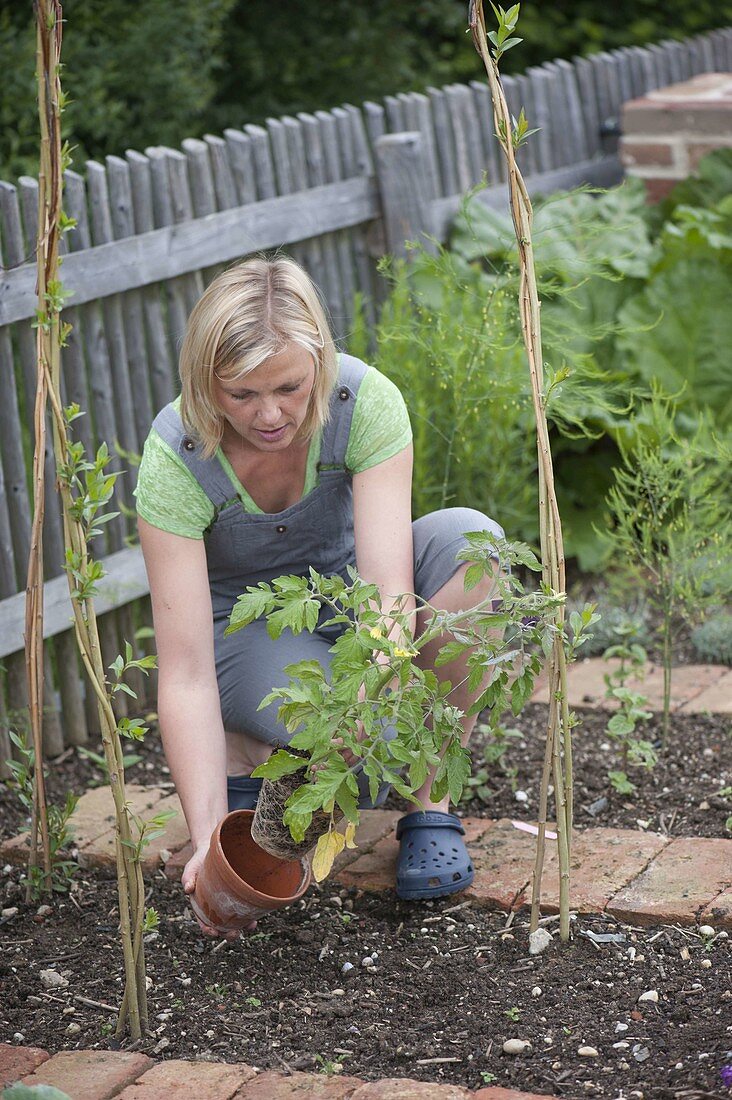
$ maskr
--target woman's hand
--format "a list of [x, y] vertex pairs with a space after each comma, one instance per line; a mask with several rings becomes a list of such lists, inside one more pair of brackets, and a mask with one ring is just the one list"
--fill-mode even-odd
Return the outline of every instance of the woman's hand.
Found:
[[[205, 844], [197, 848], [191, 858], [185, 866], [182, 873], [181, 879], [186, 896], [194, 893], [199, 872], [208, 851], [209, 845], [207, 841]], [[202, 921], [194, 911], [194, 915], [203, 933], [210, 937], [232, 940], [239, 938], [239, 931], [234, 931], [223, 933]], [[252, 932], [256, 927], [257, 921], [253, 921], [240, 930], [244, 932]]]

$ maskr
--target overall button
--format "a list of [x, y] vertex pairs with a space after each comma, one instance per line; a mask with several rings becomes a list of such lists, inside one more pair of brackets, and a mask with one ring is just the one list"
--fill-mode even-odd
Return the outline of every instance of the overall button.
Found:
[[339, 398], [344, 401], [349, 398], [349, 391], [343, 386], [339, 391]]
[[186, 438], [183, 442], [184, 449], [188, 451], [193, 451], [195, 448], [195, 444], [193, 440]]
[[276, 528], [276, 532], [280, 534], [282, 534], [286, 532], [287, 528], [285, 525], [278, 525]]

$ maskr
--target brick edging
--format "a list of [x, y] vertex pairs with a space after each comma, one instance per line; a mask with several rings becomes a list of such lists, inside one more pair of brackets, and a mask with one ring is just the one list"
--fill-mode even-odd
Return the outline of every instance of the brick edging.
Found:
[[291, 1095], [294, 1099], [327, 1095], [332, 1100], [385, 1100], [397, 1096], [401, 1100], [547, 1100], [547, 1094], [528, 1093], [498, 1086], [483, 1087], [475, 1089], [408, 1078], [389, 1078], [368, 1082], [356, 1077], [295, 1072], [289, 1075], [240, 1063], [218, 1063], [172, 1059], [155, 1062], [144, 1054], [91, 1049], [60, 1052], [54, 1055], [40, 1048], [26, 1048], [0, 1043], [0, 1089], [19, 1080], [28, 1086], [51, 1085], [70, 1095], [73, 1100], [158, 1100], [162, 1096], [174, 1093], [177, 1082], [185, 1082], [186, 1095], [190, 1095], [193, 1085], [202, 1100], [269, 1100], [273, 1095], [282, 1100]]

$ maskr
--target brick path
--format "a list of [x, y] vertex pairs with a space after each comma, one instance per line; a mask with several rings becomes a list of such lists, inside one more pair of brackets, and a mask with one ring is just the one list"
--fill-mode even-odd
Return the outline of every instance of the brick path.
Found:
[[396, 1078], [367, 1083], [355, 1077], [294, 1072], [290, 1076], [241, 1064], [195, 1062], [172, 1059], [157, 1064], [143, 1054], [94, 1050], [64, 1051], [52, 1056], [45, 1050], [0, 1044], [0, 1088], [20, 1080], [29, 1085], [51, 1085], [67, 1093], [71, 1100], [106, 1100], [115, 1096], [122, 1100], [268, 1100], [418, 1100], [548, 1100], [538, 1095], [495, 1087], [470, 1090], [461, 1087]]
[[[105, 1051], [63, 1051], [51, 1056], [44, 1050], [0, 1044], [0, 1088], [21, 1078], [29, 1084], [50, 1084], [70, 1094], [72, 1100], [103, 1100], [115, 1096], [130, 1100], [156, 1100], [161, 1096], [190, 1100], [283, 1100], [292, 1096], [304, 1100], [461, 1100], [541, 1100], [537, 1096], [493, 1086], [474, 1090], [397, 1078], [367, 1083], [354, 1077], [297, 1073], [288, 1076], [247, 1066], [171, 1060], [156, 1063], [142, 1054]], [[572, 907], [579, 913], [606, 913], [638, 925], [709, 923], [717, 928], [732, 927], [732, 839], [674, 838], [633, 830], [596, 828], [575, 832], [572, 855]], [[464, 818], [467, 843], [476, 867], [475, 881], [466, 895], [476, 906], [516, 910], [529, 903], [535, 844], [534, 836], [516, 828], [511, 820]], [[333, 876], [344, 884], [375, 892], [393, 887], [398, 846], [393, 833], [399, 813], [377, 810], [363, 812], [355, 850], [341, 853]], [[168, 808], [179, 810], [163, 834], [146, 848], [143, 867], [147, 873], [163, 865], [168, 878], [178, 879], [191, 851], [178, 797], [167, 788], [126, 785], [133, 811], [142, 815]], [[109, 788], [98, 787], [83, 794], [73, 819], [80, 865], [105, 873], [114, 874], [114, 814]], [[717, 665], [676, 669], [672, 708], [682, 713], [732, 713], [732, 672]], [[570, 706], [602, 706], [604, 661], [591, 659], [571, 667], [569, 679]], [[558, 911], [557, 849], [548, 840], [541, 904], [545, 914]], [[649, 669], [642, 686], [654, 709], [660, 708], [662, 670]], [[25, 861], [24, 833], [0, 844], [0, 856], [7, 862]], [[547, 687], [539, 685], [533, 700], [544, 701]]]
[[[732, 670], [720, 665], [687, 665], [674, 668], [672, 679], [671, 711], [684, 714], [723, 713], [732, 715]], [[571, 707], [607, 708], [608, 704], [604, 698], [605, 686], [603, 675], [620, 662], [616, 660], [605, 662], [602, 658], [590, 658], [575, 663], [568, 669], [568, 699]], [[627, 686], [642, 693], [648, 698], [650, 710], [662, 711], [663, 693], [663, 667], [657, 664], [648, 664], [641, 679], [629, 678]], [[548, 702], [548, 689], [546, 683], [540, 681], [531, 702]]]

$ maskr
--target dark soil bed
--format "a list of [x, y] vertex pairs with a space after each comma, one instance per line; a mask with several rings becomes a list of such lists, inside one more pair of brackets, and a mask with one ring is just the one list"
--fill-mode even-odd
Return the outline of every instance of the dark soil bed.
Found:
[[[400, 903], [390, 891], [379, 898], [328, 886], [313, 888], [298, 906], [262, 920], [253, 936], [232, 943], [203, 939], [184, 902], [180, 887], [158, 872], [148, 898], [160, 915], [159, 931], [147, 937], [150, 1031], [140, 1047], [155, 1057], [238, 1061], [281, 1071], [343, 1072], [369, 1080], [396, 1075], [477, 1088], [488, 1082], [558, 1096], [676, 1100], [727, 1095], [719, 1071], [732, 1061], [732, 965], [727, 934], [705, 939], [696, 930], [667, 927], [640, 930], [606, 919], [577, 919], [568, 945], [555, 941], [539, 957], [528, 956], [526, 918], [474, 909], [454, 898], [432, 903]], [[45, 919], [23, 904], [16, 871], [2, 874], [3, 904], [20, 910], [2, 924], [0, 1039], [50, 1049], [119, 1048], [112, 1037], [122, 985], [122, 959], [117, 937], [116, 884], [111, 880], [77, 879], [71, 897], [57, 898]], [[69, 986], [46, 992], [39, 975], [54, 968]], [[504, 1040], [530, 1040], [531, 1051], [515, 1057], [502, 1052]], [[621, 942], [592, 942], [586, 932], [620, 934]], [[648, 991], [657, 991], [658, 1001], [638, 1001]], [[598, 1053], [581, 1056], [578, 1049], [589, 1046]]]
[[[637, 789], [632, 795], [620, 795], [612, 788], [607, 774], [622, 767], [618, 746], [607, 734], [608, 712], [581, 709], [581, 724], [573, 732], [573, 761], [575, 792], [575, 819], [578, 827], [595, 825], [646, 829], [674, 836], [731, 836], [725, 824], [732, 814], [732, 727], [728, 716], [674, 715], [666, 749], [662, 748], [661, 715], [656, 716], [644, 727], [643, 736], [656, 745], [660, 760], [653, 769], [631, 768], [627, 773]], [[520, 731], [522, 737], [510, 738], [501, 764], [480, 774], [486, 754], [486, 736], [478, 727], [470, 744], [473, 761], [472, 786], [466, 792], [460, 811], [472, 815], [536, 820], [548, 707], [536, 704], [527, 706], [518, 719], [505, 722]]]
[[[659, 746], [660, 759], [654, 770], [632, 769], [629, 773], [638, 790], [631, 796], [621, 796], [612, 789], [607, 775], [621, 766], [616, 744], [606, 734], [607, 712], [582, 709], [582, 724], [575, 732], [573, 742], [575, 785], [576, 825], [581, 828], [593, 825], [644, 828], [674, 836], [731, 836], [725, 825], [732, 812], [732, 733], [729, 716], [675, 715], [665, 751], [660, 749], [661, 729], [659, 716], [647, 725], [645, 735]], [[547, 707], [538, 704], [528, 705], [518, 719], [506, 718], [506, 725], [516, 727], [522, 736], [508, 739], [506, 752], [500, 763], [486, 769], [486, 738], [479, 725], [471, 742], [473, 777], [459, 811], [467, 815], [535, 819], [538, 807], [538, 786], [543, 758]], [[47, 764], [49, 800], [62, 802], [68, 789], [78, 794], [105, 781], [99, 768], [72, 748]], [[144, 743], [130, 748], [144, 759], [126, 770], [128, 783], [172, 785], [155, 725]], [[0, 785], [0, 836], [11, 836], [25, 828], [28, 820], [16, 796]], [[407, 803], [392, 794], [386, 807], [408, 810]]]

